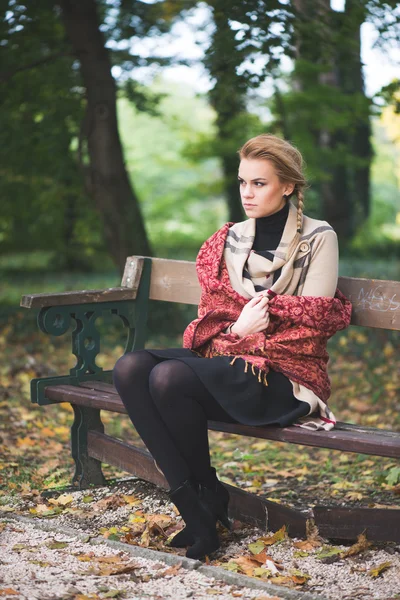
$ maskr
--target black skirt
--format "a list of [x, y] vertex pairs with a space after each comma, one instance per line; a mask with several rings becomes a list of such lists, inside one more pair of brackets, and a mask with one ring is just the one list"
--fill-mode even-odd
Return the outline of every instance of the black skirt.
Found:
[[232, 356], [221, 356], [210, 358], [201, 357], [191, 350], [183, 348], [171, 348], [167, 349], [146, 349], [151, 355], [162, 360], [175, 359], [183, 361], [191, 367], [206, 388], [228, 414], [239, 423], [250, 425], [277, 425], [283, 427], [290, 425], [309, 412], [309, 404], [297, 399], [293, 394], [293, 386], [287, 377], [281, 373], [271, 369], [267, 375], [268, 387], [258, 381], [257, 377], [251, 372], [251, 368], [245, 373], [245, 361], [238, 357], [231, 366]]

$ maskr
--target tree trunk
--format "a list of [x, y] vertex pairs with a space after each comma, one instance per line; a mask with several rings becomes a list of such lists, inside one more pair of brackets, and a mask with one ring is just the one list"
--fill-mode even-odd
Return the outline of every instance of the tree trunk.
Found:
[[147, 237], [137, 198], [131, 186], [124, 162], [123, 153], [118, 131], [116, 107], [116, 85], [111, 73], [111, 64], [101, 31], [95, 0], [60, 0], [65, 29], [75, 55], [79, 59], [81, 75], [86, 89], [87, 112], [83, 134], [86, 141], [89, 163], [89, 189], [103, 223], [106, 244], [115, 263], [122, 274], [126, 257], [133, 254], [148, 255], [152, 253]]
[[231, 29], [225, 0], [213, 0], [210, 4], [212, 5], [215, 28], [210, 46], [207, 52], [205, 63], [211, 77], [215, 80], [215, 84], [209, 95], [211, 104], [217, 113], [217, 136], [219, 155], [221, 159], [224, 178], [224, 189], [228, 206], [229, 220], [235, 222], [242, 221], [244, 216], [239, 193], [237, 176], [239, 160], [236, 151], [240, 145], [238, 127], [235, 127], [235, 121], [245, 110], [245, 97], [246, 91], [244, 83], [237, 74], [237, 68], [242, 63], [236, 48], [235, 33]]
[[365, 95], [365, 89], [361, 58], [361, 38], [360, 34], [361, 26], [366, 19], [366, 6], [358, 0], [346, 0], [342, 35], [348, 43], [339, 45], [342, 50], [339, 67], [342, 91], [354, 96], [360, 111], [357, 117], [351, 137], [351, 145], [353, 156], [356, 162], [352, 169], [352, 190], [357, 208], [357, 215], [362, 221], [369, 217], [370, 210], [370, 171], [373, 154], [371, 140], [370, 101]]
[[[307, 85], [327, 85], [333, 87], [333, 93], [340, 90], [340, 83], [335, 54], [333, 37], [337, 24], [336, 20], [342, 16], [330, 10], [330, 0], [294, 0], [294, 4], [298, 17], [295, 21], [295, 36], [296, 58], [306, 61], [311, 64], [321, 65], [327, 67], [321, 72], [316, 71], [307, 74], [308, 80], [303, 82], [300, 77], [296, 77], [295, 86], [298, 91], [307, 91]], [[333, 158], [339, 145], [349, 146], [349, 142], [346, 131], [340, 128], [333, 132], [324, 128], [314, 128], [312, 122], [308, 126], [315, 141], [316, 147], [321, 148], [321, 155], [323, 161], [332, 156], [332, 165], [321, 164], [320, 168], [330, 177], [316, 186], [320, 195], [321, 217], [327, 220], [335, 230], [341, 242], [346, 242], [354, 232], [354, 205], [350, 196], [349, 181], [349, 170], [346, 163]]]

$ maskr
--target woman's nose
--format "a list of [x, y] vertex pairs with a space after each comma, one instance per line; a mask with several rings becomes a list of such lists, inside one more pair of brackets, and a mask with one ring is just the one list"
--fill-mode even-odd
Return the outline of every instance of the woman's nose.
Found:
[[245, 186], [242, 192], [242, 194], [244, 198], [248, 198], [253, 196], [253, 193], [250, 185], [249, 184]]

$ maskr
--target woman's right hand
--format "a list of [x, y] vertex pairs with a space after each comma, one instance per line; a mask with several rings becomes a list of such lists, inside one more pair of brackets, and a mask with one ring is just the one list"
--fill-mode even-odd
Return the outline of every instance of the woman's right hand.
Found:
[[238, 319], [231, 328], [231, 332], [236, 334], [242, 337], [265, 330], [268, 326], [269, 320], [268, 304], [269, 300], [267, 296], [256, 296], [249, 301], [244, 307]]

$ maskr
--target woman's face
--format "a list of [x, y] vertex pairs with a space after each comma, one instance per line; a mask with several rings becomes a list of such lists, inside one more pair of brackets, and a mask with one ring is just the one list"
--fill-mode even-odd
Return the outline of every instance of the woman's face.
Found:
[[272, 162], [266, 159], [242, 159], [239, 168], [238, 177], [240, 188], [241, 199], [245, 212], [248, 217], [257, 218], [268, 216], [273, 214], [283, 208], [286, 202], [284, 194], [290, 195], [294, 189], [294, 184], [286, 183], [282, 183], [277, 176]]

